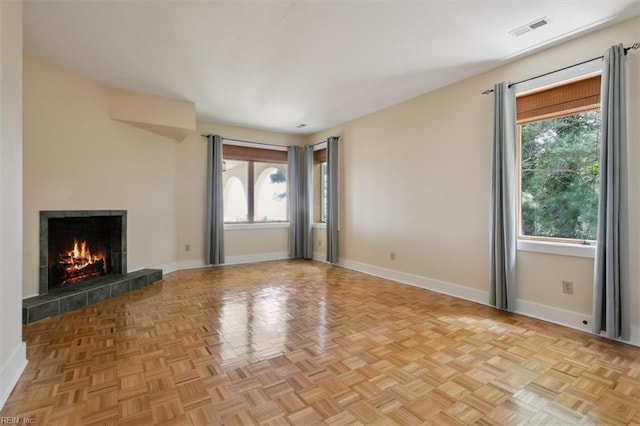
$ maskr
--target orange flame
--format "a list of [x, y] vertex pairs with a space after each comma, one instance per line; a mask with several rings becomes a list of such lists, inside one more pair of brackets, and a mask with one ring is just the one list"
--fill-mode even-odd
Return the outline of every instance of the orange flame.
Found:
[[78, 270], [98, 261], [100, 257], [91, 254], [88, 244], [84, 241], [78, 243], [77, 239], [74, 239], [73, 249], [67, 253], [67, 261], [64, 263], [68, 264], [67, 269], [74, 269]]

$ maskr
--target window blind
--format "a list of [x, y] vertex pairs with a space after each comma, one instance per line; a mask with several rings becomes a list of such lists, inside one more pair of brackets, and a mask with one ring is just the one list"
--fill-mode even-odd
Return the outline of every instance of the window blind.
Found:
[[601, 76], [597, 75], [592, 77], [517, 97], [516, 102], [517, 124], [521, 124], [559, 116], [571, 114], [600, 107], [600, 94]]
[[285, 151], [265, 149], [225, 144], [223, 147], [223, 159], [265, 162], [272, 163], [287, 163], [287, 152]]

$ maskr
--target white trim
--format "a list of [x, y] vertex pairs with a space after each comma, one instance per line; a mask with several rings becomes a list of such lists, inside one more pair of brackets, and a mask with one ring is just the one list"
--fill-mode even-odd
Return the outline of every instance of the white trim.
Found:
[[312, 228], [315, 229], [326, 229], [326, 223], [319, 222], [315, 222], [313, 223], [312, 224]]
[[[570, 328], [586, 332], [591, 333], [591, 316], [570, 311], [533, 302], [517, 299], [515, 312], [525, 316], [542, 320]], [[584, 320], [588, 324], [583, 324]]]
[[224, 230], [227, 231], [245, 230], [268, 229], [282, 229], [289, 228], [289, 222], [267, 222], [263, 223], [228, 223], [224, 224]]
[[267, 253], [263, 253], [231, 256], [225, 256], [225, 263], [220, 265], [207, 265], [203, 259], [191, 259], [178, 262], [178, 270], [198, 269], [219, 266], [232, 265], [248, 263], [252, 263], [268, 261], [289, 259], [289, 254], [286, 252], [271, 252]]
[[452, 296], [486, 305], [488, 305], [488, 293], [485, 291], [450, 283], [440, 281], [416, 275], [371, 265], [349, 260], [341, 259], [339, 265], [345, 268], [392, 280], [398, 282]]
[[158, 266], [154, 267], [154, 269], [161, 269], [163, 272], [163, 274], [166, 274], [177, 271], [179, 268], [179, 262], [175, 261], [177, 262], [171, 262]]
[[313, 252], [313, 260], [321, 262], [328, 263], [326, 259], [326, 252]]
[[2, 387], [0, 390], [0, 409], [2, 408], [8, 399], [12, 391], [28, 363], [26, 355], [26, 342], [21, 342], [13, 353], [2, 367], [2, 371], [0, 373], [0, 383]]
[[314, 145], [313, 146], [313, 151], [317, 151], [322, 149], [326, 149], [327, 147], [327, 143], [325, 140], [324, 142], [318, 143]]
[[212, 265], [206, 265], [204, 261], [204, 259], [192, 259], [188, 260], [178, 261], [178, 270], [182, 270], [197, 269], [205, 268], [210, 266]]
[[[409, 285], [467, 300], [488, 306], [489, 292], [411, 274], [345, 259], [340, 259], [339, 266]], [[529, 301], [517, 299], [515, 314], [533, 318], [581, 331], [594, 335], [591, 331], [591, 316]], [[640, 326], [631, 326], [631, 340], [627, 342], [617, 339], [609, 339], [640, 347]], [[322, 261], [321, 254], [314, 253], [314, 260]], [[602, 333], [600, 337], [609, 338]], [[582, 323], [587, 320], [587, 324]]]
[[[591, 328], [592, 316], [565, 310], [558, 308], [518, 299], [516, 302], [516, 313], [525, 316], [537, 319], [585, 332], [594, 335]], [[613, 339], [605, 335], [604, 331], [599, 335], [601, 337], [627, 344], [640, 347], [640, 327], [632, 325], [631, 332], [630, 341], [625, 341], [617, 338]], [[588, 324], [583, 324], [585, 320]]]
[[269, 253], [263, 253], [246, 255], [232, 256], [226, 256], [224, 265], [229, 265], [260, 262], [268, 261], [289, 259], [289, 254], [286, 252], [271, 252]]
[[[578, 65], [574, 66], [532, 79], [515, 85], [516, 94], [520, 95], [545, 89], [561, 84], [565, 84], [572, 80], [580, 79], [599, 74], [602, 70], [602, 61], [597, 59]], [[519, 239], [517, 243], [517, 250], [522, 251], [590, 258], [595, 258], [595, 245], [585, 245], [565, 243], [542, 241], [523, 240]]]
[[283, 146], [267, 143], [252, 142], [235, 140], [233, 139], [226, 139], [223, 137], [222, 139], [223, 145], [229, 145], [247, 147], [252, 148], [256, 148], [265, 150], [284, 151], [288, 150], [288, 146]]
[[36, 293], [36, 294], [27, 295], [22, 297], [23, 300], [38, 296], [39, 294]]
[[519, 251], [534, 252], [569, 256], [591, 258], [595, 258], [596, 245], [586, 245], [541, 241], [518, 240], [517, 245], [517, 250]]

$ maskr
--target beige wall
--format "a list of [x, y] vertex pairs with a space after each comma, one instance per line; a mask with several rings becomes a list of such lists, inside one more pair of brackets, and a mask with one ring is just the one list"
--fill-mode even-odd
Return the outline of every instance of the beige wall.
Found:
[[[333, 135], [341, 136], [341, 208], [340, 258], [481, 290], [488, 291], [489, 269], [489, 219], [493, 98], [479, 93], [501, 81], [517, 81], [601, 55], [607, 47], [621, 42], [628, 46], [640, 40], [640, 19], [634, 19], [549, 49], [475, 77], [313, 135], [306, 140], [309, 144]], [[519, 252], [518, 281], [518, 297], [523, 300], [569, 311], [590, 315], [592, 299], [592, 259], [525, 252]], [[631, 165], [632, 259], [638, 259], [640, 252], [640, 170], [640, 127], [636, 118], [640, 116], [640, 52], [629, 54], [629, 160]], [[633, 307], [640, 303], [640, 262], [632, 262]], [[574, 280], [574, 296], [563, 295], [561, 289], [562, 280]], [[640, 324], [638, 310], [634, 310], [633, 324]], [[391, 251], [396, 252], [396, 261], [389, 260]]]
[[[178, 179], [177, 183], [178, 229], [178, 263], [184, 267], [197, 266], [205, 260], [206, 177], [206, 163], [207, 148], [206, 139], [200, 134], [218, 134], [224, 137], [286, 146], [304, 144], [305, 137], [237, 127], [228, 125], [198, 122], [196, 132], [178, 145]], [[253, 255], [284, 253], [288, 252], [288, 229], [284, 228], [270, 229], [230, 230], [225, 231], [225, 256], [240, 258]], [[185, 249], [189, 245], [189, 252]]]
[[22, 340], [22, 314], [21, 310], [22, 282], [22, 95], [22, 2], [0, 2], [0, 240], [0, 409], [3, 406], [19, 376], [26, 365], [26, 348]]
[[177, 257], [176, 187], [177, 177], [177, 143], [170, 139], [109, 118], [109, 88], [50, 63], [26, 54], [24, 60], [24, 235], [23, 292], [25, 296], [38, 294], [38, 221], [40, 210], [57, 210], [122, 209], [128, 211], [128, 271], [148, 267], [161, 267], [175, 262]]

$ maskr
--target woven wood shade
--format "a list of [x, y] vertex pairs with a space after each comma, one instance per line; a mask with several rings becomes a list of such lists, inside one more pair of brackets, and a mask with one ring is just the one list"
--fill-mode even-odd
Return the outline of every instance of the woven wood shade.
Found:
[[223, 158], [231, 160], [238, 160], [253, 161], [275, 163], [287, 163], [287, 151], [273, 150], [231, 145], [223, 145]]
[[314, 157], [314, 163], [319, 163], [326, 162], [327, 160], [327, 150], [328, 149], [324, 148], [319, 150], [314, 151], [313, 155]]
[[519, 97], [516, 100], [517, 124], [521, 124], [579, 112], [600, 107], [600, 93], [601, 75], [596, 76]]

